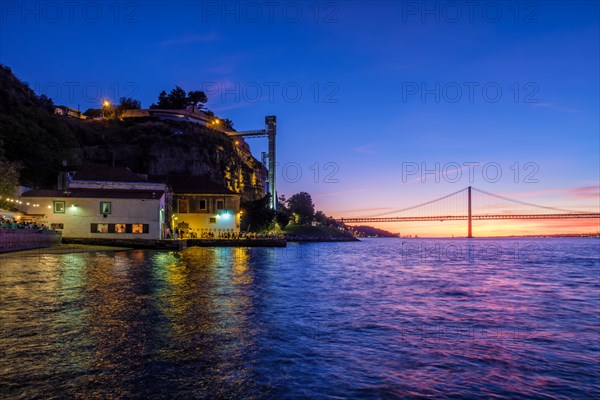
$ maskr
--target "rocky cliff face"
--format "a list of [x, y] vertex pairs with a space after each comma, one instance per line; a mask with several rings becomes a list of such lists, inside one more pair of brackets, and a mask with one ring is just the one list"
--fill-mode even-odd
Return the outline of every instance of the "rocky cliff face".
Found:
[[242, 201], [254, 200], [265, 195], [266, 169], [248, 151], [246, 146], [236, 145], [233, 140], [222, 133], [195, 124], [169, 121], [146, 121], [142, 123], [114, 121], [92, 121], [86, 123], [80, 136], [81, 148], [76, 151], [80, 163], [90, 165], [96, 164], [128, 167], [135, 172], [156, 175], [200, 175], [205, 176], [231, 190], [242, 195]]
[[52, 101], [44, 96], [38, 96], [24, 83], [19, 80], [8, 67], [0, 64], [0, 159], [22, 162], [21, 183], [27, 186], [49, 188], [56, 184], [63, 160], [70, 164], [91, 165], [111, 165], [129, 167], [133, 172], [157, 175], [176, 174], [203, 175], [233, 191], [242, 194], [242, 200], [254, 200], [265, 195], [266, 170], [250, 153], [246, 144], [237, 137], [238, 145], [225, 134], [194, 123], [174, 121], [161, 121], [152, 117], [105, 121], [72, 119], [55, 115]]

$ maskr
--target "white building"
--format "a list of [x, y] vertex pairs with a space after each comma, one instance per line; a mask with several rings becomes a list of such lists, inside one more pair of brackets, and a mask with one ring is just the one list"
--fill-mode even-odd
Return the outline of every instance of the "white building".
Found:
[[161, 180], [169, 186], [173, 193], [172, 205], [173, 215], [173, 228], [178, 228], [182, 230], [185, 238], [205, 238], [218, 237], [222, 234], [229, 234], [240, 233], [240, 207], [241, 195], [233, 192], [213, 182], [207, 178], [199, 176], [169, 176], [167, 177], [152, 177], [153, 180]]
[[168, 191], [166, 184], [149, 182], [146, 176], [136, 174], [125, 168], [95, 167], [84, 167], [73, 175], [66, 175], [65, 190], [47, 190], [33, 189], [22, 194], [20, 208], [25, 213], [25, 217], [47, 225], [51, 228], [62, 232], [63, 237], [74, 238], [163, 239], [166, 227], [165, 209]]

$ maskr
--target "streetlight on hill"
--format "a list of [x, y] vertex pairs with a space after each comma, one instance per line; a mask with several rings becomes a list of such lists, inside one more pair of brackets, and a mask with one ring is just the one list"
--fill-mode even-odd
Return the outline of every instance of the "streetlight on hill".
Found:
[[105, 99], [102, 103], [102, 115], [103, 119], [107, 119], [108, 112], [110, 111], [111, 105], [110, 101]]

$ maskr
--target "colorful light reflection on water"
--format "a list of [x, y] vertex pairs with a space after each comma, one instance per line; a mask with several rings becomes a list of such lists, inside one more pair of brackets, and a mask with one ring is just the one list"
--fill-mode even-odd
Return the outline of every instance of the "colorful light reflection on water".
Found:
[[417, 240], [383, 239], [341, 244], [291, 244], [285, 249], [189, 249], [179, 253], [141, 251], [19, 255], [5, 255], [0, 258], [0, 393], [3, 398], [334, 398], [592, 398], [600, 396], [599, 241], [593, 239]]

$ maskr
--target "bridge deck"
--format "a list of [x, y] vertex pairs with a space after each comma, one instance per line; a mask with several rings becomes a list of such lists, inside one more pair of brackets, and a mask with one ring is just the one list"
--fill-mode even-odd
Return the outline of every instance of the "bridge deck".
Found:
[[[441, 221], [464, 220], [468, 220], [469, 219], [468, 215], [448, 215], [444, 216], [432, 216], [398, 217], [370, 217], [342, 218], [337, 220], [346, 223], [388, 222], [419, 221]], [[519, 219], [556, 219], [579, 218], [600, 218], [600, 213], [577, 213], [575, 214], [518, 214], [514, 215], [500, 214], [478, 215], [473, 215], [471, 220], [496, 220]]]

